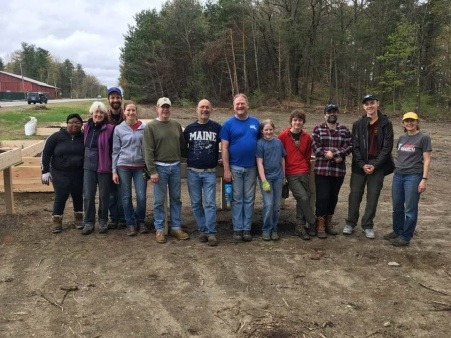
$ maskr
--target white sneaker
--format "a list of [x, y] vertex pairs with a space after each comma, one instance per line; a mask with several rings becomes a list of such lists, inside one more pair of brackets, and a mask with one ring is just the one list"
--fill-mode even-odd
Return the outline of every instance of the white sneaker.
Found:
[[366, 238], [370, 239], [374, 239], [376, 237], [373, 229], [364, 229], [364, 231]]
[[346, 224], [344, 228], [343, 229], [342, 233], [345, 235], [349, 235], [353, 233], [354, 229], [351, 225]]

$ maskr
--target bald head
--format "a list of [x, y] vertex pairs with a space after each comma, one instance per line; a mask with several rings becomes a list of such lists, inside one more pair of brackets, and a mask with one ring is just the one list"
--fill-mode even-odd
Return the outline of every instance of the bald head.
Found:
[[209, 121], [211, 113], [212, 113], [212, 107], [210, 101], [206, 100], [207, 99], [203, 99], [199, 102], [196, 110], [198, 118], [198, 122], [203, 123], [205, 123]]

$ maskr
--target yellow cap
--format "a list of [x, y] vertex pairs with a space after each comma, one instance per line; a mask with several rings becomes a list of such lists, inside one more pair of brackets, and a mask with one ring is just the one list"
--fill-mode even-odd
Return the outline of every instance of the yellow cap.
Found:
[[404, 114], [402, 119], [403, 121], [407, 119], [411, 119], [418, 120], [418, 115], [416, 113], [412, 112], [408, 112]]

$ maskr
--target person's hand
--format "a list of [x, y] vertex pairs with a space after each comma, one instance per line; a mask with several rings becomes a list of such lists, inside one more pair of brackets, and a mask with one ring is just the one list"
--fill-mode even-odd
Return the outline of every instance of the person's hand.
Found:
[[270, 183], [266, 180], [262, 182], [262, 185], [263, 191], [268, 192], [272, 191], [271, 190], [271, 187]]
[[43, 174], [42, 173], [41, 180], [42, 184], [49, 185], [50, 181], [52, 181], [52, 177], [50, 172], [48, 172]]
[[365, 164], [363, 167], [363, 169], [365, 173], [365, 174], [369, 175], [373, 173], [375, 169], [375, 167], [374, 166], [369, 164]]
[[223, 179], [226, 182], [230, 182], [234, 179], [233, 178], [232, 174], [230, 170], [224, 170]]
[[418, 187], [418, 191], [420, 194], [425, 191], [426, 191], [426, 180], [421, 180]]
[[330, 160], [331, 159], [335, 158], [334, 157], [333, 153], [331, 153], [333, 152], [329, 150], [325, 152], [325, 158]]
[[112, 179], [115, 184], [119, 184], [119, 175], [117, 173], [113, 173], [112, 175]]
[[156, 184], [157, 183], [159, 182], [159, 174], [157, 173], [153, 174], [151, 174], [150, 178], [151, 182]]
[[343, 162], [343, 158], [341, 157], [337, 157], [334, 159], [336, 163], [339, 163]]

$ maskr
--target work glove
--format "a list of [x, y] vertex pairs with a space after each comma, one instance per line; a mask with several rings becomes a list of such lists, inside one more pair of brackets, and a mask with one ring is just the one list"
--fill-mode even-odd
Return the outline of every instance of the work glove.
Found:
[[50, 172], [48, 172], [43, 174], [42, 173], [41, 180], [42, 184], [49, 185], [50, 181], [52, 181], [52, 177]]
[[287, 178], [285, 177], [283, 177], [283, 185], [284, 185], [288, 184]]
[[263, 191], [268, 192], [272, 191], [271, 190], [271, 187], [269, 182], [265, 180], [265, 181], [262, 182], [262, 185]]

